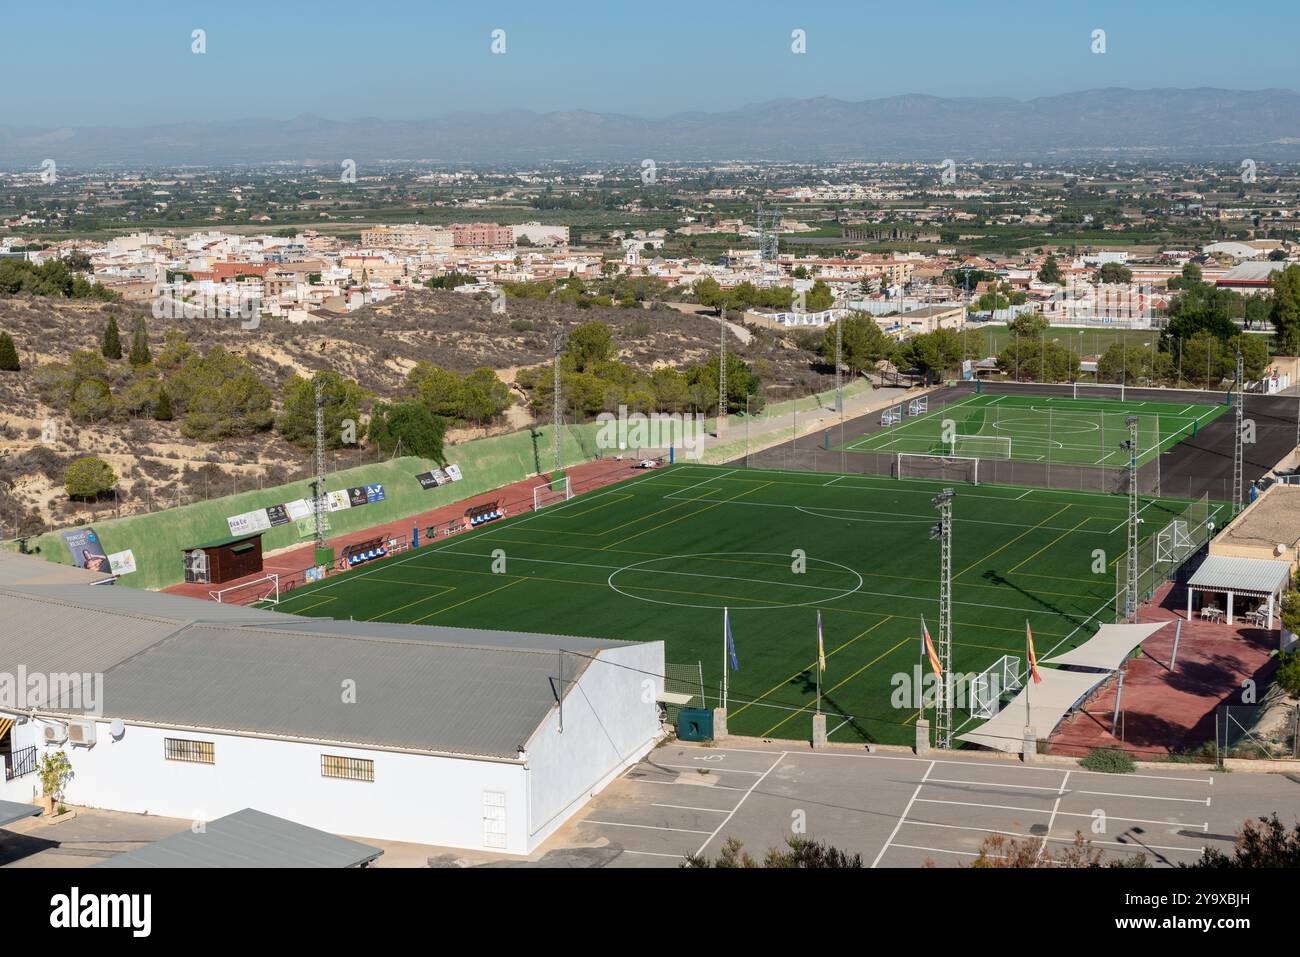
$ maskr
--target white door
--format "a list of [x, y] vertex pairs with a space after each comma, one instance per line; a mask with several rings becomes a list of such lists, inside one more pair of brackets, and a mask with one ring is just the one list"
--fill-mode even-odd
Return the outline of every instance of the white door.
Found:
[[483, 791], [483, 843], [486, 848], [505, 848], [507, 843], [506, 804], [505, 792]]

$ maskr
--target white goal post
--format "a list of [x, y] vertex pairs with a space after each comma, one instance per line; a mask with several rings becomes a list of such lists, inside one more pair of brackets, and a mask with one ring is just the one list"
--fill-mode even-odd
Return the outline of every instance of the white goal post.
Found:
[[280, 597], [279, 574], [269, 573], [261, 577], [247, 582], [209, 591], [209, 596], [214, 602], [243, 605], [259, 603], [278, 604]]
[[556, 503], [567, 500], [574, 496], [569, 475], [563, 477], [562, 487], [556, 487], [554, 480], [550, 483], [533, 488], [533, 507], [535, 511]]
[[968, 698], [969, 711], [972, 717], [983, 718], [993, 718], [1000, 709], [1000, 699], [1004, 693], [1017, 690], [1021, 687], [1020, 672], [1020, 657], [1012, 655], [1005, 655], [995, 663], [971, 679]]
[[910, 478], [968, 482], [973, 485], [978, 485], [979, 458], [901, 452], [897, 454], [896, 475], [898, 479]]
[[928, 395], [912, 399], [908, 404], [908, 416], [917, 416], [928, 412]]
[[1012, 438], [1003, 436], [971, 435], [955, 435], [950, 444], [949, 451], [952, 457], [966, 457], [1010, 460], [1012, 456]]
[[902, 421], [903, 415], [903, 407], [899, 405], [885, 409], [882, 413], [880, 422], [881, 426], [889, 426], [897, 424]]
[[1088, 398], [1109, 399], [1116, 398], [1122, 401], [1125, 399], [1125, 386], [1120, 384], [1082, 382], [1076, 381], [1073, 385], [1073, 399]]

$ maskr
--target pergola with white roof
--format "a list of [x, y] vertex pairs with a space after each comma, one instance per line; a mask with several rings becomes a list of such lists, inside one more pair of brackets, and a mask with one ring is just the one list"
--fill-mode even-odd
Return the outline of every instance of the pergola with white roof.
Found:
[[1062, 668], [1044, 668], [1039, 671], [1041, 682], [1035, 685], [1028, 677], [1016, 697], [994, 716], [972, 731], [956, 736], [960, 740], [1009, 753], [1023, 753], [1027, 729], [1034, 729], [1036, 736], [1047, 737], [1074, 706], [1110, 676], [1118, 671], [1133, 650], [1154, 633], [1170, 623], [1164, 622], [1103, 625], [1093, 637], [1076, 648], [1042, 662], [1086, 670], [1066, 670]]
[[1194, 594], [1198, 592], [1226, 594], [1226, 623], [1232, 625], [1234, 617], [1234, 600], [1238, 595], [1261, 600], [1267, 605], [1266, 628], [1273, 629], [1274, 610], [1283, 592], [1290, 586], [1291, 567], [1288, 561], [1209, 555], [1188, 581], [1187, 619], [1192, 621]]

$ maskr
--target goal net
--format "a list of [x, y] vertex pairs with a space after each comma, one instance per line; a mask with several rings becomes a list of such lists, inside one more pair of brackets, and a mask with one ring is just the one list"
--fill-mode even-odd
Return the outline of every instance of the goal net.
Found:
[[1013, 655], [1005, 655], [984, 671], [971, 678], [968, 696], [968, 708], [972, 717], [989, 718], [995, 717], [1001, 707], [1001, 698], [1004, 693], [1017, 690], [1021, 687], [1020, 674], [1020, 658]]
[[882, 413], [880, 422], [882, 426], [889, 426], [897, 424], [902, 421], [902, 406], [900, 405], [885, 409]]
[[908, 404], [908, 415], [915, 416], [928, 412], [928, 396], [923, 396], [912, 400]]
[[1012, 441], [1011, 437], [976, 435], [956, 435], [947, 451], [951, 456], [958, 457], [1010, 460], [1012, 456]]
[[214, 601], [219, 603], [244, 605], [257, 604], [279, 604], [280, 595], [279, 576], [275, 573], [270, 573], [257, 579], [220, 589], [210, 590], [209, 597]]
[[1120, 384], [1092, 383], [1076, 381], [1073, 385], [1073, 399], [1125, 399], [1125, 386]]
[[547, 506], [570, 499], [573, 495], [570, 478], [566, 475], [545, 485], [534, 487], [533, 492], [533, 504], [534, 510], [539, 510]]
[[896, 478], [929, 479], [944, 481], [967, 482], [974, 485], [978, 485], [978, 474], [979, 458], [913, 453], [897, 453]]

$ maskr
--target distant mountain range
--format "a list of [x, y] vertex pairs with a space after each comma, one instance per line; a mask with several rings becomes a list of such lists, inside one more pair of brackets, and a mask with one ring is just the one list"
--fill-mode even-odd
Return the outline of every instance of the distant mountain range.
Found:
[[1241, 91], [1208, 88], [1133, 90], [1116, 88], [1091, 90], [1023, 101], [1006, 98], [948, 98], [908, 95], [853, 102], [828, 97], [769, 101], [726, 112], [690, 112], [657, 119], [582, 111], [552, 112], [455, 113], [429, 119], [336, 121], [306, 114], [292, 119], [177, 123], [135, 127], [0, 127], [0, 168], [36, 168], [47, 156], [66, 166], [116, 165], [151, 166], [261, 164], [278, 162], [423, 161], [458, 163], [530, 163], [547, 160], [584, 162], [701, 160], [966, 159], [1009, 160], [1113, 158], [1300, 159], [1300, 93], [1280, 89]]

